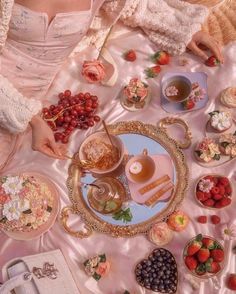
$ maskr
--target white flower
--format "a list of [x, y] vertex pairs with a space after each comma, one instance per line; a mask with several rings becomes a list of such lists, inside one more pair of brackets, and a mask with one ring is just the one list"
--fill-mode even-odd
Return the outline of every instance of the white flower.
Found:
[[209, 191], [213, 188], [214, 184], [210, 179], [203, 179], [199, 182], [198, 187], [199, 185], [199, 190], [203, 192], [208, 192], [206, 193], [211, 192]]
[[212, 127], [213, 127], [221, 131], [222, 131], [229, 128], [231, 125], [231, 115], [229, 113], [225, 112], [215, 112], [211, 119], [211, 123]]
[[5, 182], [2, 185], [2, 186], [4, 189], [6, 194], [15, 195], [16, 195], [20, 192], [23, 187], [23, 181], [20, 177], [16, 176], [14, 177], [7, 177]]
[[24, 199], [21, 199], [17, 198], [5, 204], [4, 203], [3, 211], [3, 215], [10, 221], [14, 220], [18, 220], [20, 217], [22, 212], [25, 211], [30, 208], [30, 204], [28, 200]]
[[219, 229], [221, 234], [222, 239], [227, 240], [231, 240], [236, 239], [236, 225], [234, 224], [229, 224], [225, 223], [221, 225], [220, 225]]
[[175, 86], [170, 86], [166, 88], [165, 91], [166, 96], [174, 96], [178, 95], [179, 91], [178, 90]]

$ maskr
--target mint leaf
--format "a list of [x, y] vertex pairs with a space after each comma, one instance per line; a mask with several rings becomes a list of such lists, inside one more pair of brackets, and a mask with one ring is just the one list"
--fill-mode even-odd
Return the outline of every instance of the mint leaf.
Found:
[[100, 255], [99, 254], [100, 262], [105, 262], [106, 260], [106, 255], [104, 254]]
[[195, 239], [197, 241], [201, 241], [203, 237], [202, 234], [198, 234]]
[[93, 278], [97, 281], [100, 280], [101, 276], [102, 275], [98, 275], [96, 272], [93, 274]]
[[124, 222], [125, 223], [130, 222], [132, 220], [133, 216], [130, 210], [130, 208], [125, 209], [127, 210], [122, 210], [122, 209], [113, 215], [113, 219], [118, 220], [120, 220]]
[[212, 158], [215, 160], [220, 160], [220, 155], [218, 154], [214, 154], [216, 155]]

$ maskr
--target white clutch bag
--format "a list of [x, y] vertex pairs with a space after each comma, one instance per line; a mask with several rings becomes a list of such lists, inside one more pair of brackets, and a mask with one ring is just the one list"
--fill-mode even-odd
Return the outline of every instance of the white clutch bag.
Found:
[[2, 270], [3, 279], [5, 282], [0, 288], [0, 294], [71, 294], [76, 294], [80, 293], [76, 285], [62, 252], [58, 250], [48, 252], [35, 255], [18, 258], [12, 260], [5, 265]]

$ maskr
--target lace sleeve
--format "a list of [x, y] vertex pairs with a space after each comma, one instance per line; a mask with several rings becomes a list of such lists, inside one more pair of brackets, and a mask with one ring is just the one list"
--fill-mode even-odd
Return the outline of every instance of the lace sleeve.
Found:
[[28, 99], [18, 92], [11, 83], [7, 79], [0, 75], [0, 126], [6, 129], [12, 133], [18, 133], [22, 132], [27, 128], [28, 124], [34, 115], [36, 115], [40, 111], [42, 107], [41, 102], [37, 101], [33, 99]]

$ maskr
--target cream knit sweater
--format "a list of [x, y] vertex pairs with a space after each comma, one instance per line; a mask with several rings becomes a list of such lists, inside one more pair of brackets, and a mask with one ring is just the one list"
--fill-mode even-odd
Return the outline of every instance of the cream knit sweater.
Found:
[[[99, 0], [98, 8], [103, 4], [102, 9], [106, 16], [100, 19], [98, 26], [92, 28], [91, 32], [84, 40], [86, 44], [95, 42], [97, 38], [104, 37], [104, 32], [119, 19], [129, 26], [134, 27], [141, 27], [151, 40], [160, 48], [167, 51], [173, 55], [180, 54], [184, 52], [194, 33], [201, 29], [201, 25], [204, 21], [208, 13], [208, 9], [200, 5], [192, 5], [179, 0], [106, 0], [108, 1]], [[0, 127], [6, 128], [13, 133], [18, 133], [24, 131], [33, 116], [40, 112], [42, 106], [40, 102], [33, 99], [28, 99], [18, 92], [10, 82], [0, 74]], [[7, 36], [14, 0], [0, 0], [0, 53], [4, 46]]]

